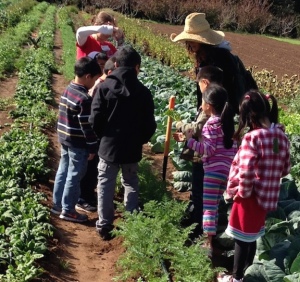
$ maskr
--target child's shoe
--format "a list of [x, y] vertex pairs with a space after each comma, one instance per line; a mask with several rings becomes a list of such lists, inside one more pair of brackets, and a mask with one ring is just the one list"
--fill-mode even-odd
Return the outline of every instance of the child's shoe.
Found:
[[88, 216], [84, 214], [81, 214], [75, 211], [71, 212], [66, 212], [68, 211], [63, 210], [59, 217], [67, 221], [75, 222], [80, 223], [84, 222], [88, 220]]
[[51, 213], [58, 215], [60, 215], [62, 211], [62, 208], [57, 206], [58, 205], [53, 205], [51, 209], [50, 210]]

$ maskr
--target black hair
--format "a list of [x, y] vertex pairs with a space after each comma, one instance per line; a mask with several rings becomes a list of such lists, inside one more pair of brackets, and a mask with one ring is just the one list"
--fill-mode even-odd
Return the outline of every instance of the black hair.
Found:
[[107, 54], [103, 52], [100, 52], [96, 54], [94, 58], [97, 60], [103, 60], [107, 61], [108, 59], [108, 58]]
[[93, 77], [97, 75], [101, 75], [101, 69], [97, 61], [87, 56], [81, 58], [76, 61], [74, 69], [75, 75], [79, 77], [83, 77], [85, 75], [89, 74]]
[[107, 75], [109, 71], [113, 71], [116, 67], [115, 66], [116, 59], [113, 55], [113, 57], [110, 57], [106, 62], [103, 69], [103, 72]]
[[130, 67], [135, 68], [138, 64], [140, 67], [141, 63], [141, 57], [139, 53], [132, 47], [128, 45], [129, 46], [124, 46], [119, 49], [115, 54], [117, 66], [120, 67]]
[[206, 90], [204, 91], [203, 96], [203, 100], [208, 104], [212, 106], [216, 114], [220, 116], [222, 128], [224, 134], [223, 139], [224, 148], [228, 149], [232, 148], [233, 143], [234, 125], [234, 112], [232, 108], [228, 102], [228, 94], [225, 88], [215, 83], [210, 83]]
[[[256, 128], [262, 128], [263, 124], [260, 122], [267, 117], [271, 123], [278, 123], [278, 106], [276, 98], [272, 94], [265, 95], [256, 90], [249, 90], [244, 96], [240, 104], [240, 108], [239, 123], [237, 131], [233, 134], [235, 139], [240, 140], [244, 129], [248, 126], [250, 131]], [[269, 101], [269, 100], [271, 100], [271, 105]]]
[[206, 79], [211, 83], [215, 83], [221, 85], [222, 85], [223, 81], [223, 71], [219, 68], [215, 66], [205, 66], [200, 68], [196, 78], [198, 82], [202, 79]]

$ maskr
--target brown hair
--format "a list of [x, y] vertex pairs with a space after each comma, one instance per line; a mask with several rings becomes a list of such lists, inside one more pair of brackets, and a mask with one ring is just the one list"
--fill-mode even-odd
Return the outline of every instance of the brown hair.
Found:
[[107, 23], [108, 22], [109, 22], [114, 25], [114, 17], [107, 13], [103, 11], [101, 11], [92, 19], [92, 23], [96, 25], [102, 25]]

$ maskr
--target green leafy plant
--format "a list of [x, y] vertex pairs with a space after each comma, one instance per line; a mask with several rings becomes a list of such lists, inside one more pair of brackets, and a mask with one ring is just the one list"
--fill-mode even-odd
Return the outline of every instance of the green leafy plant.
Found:
[[114, 232], [124, 238], [124, 244], [126, 251], [118, 261], [119, 276], [114, 279], [117, 281], [126, 281], [130, 278], [143, 279], [142, 281], [168, 281], [169, 277], [175, 277], [176, 281], [204, 281], [210, 282], [214, 279], [215, 273], [220, 269], [213, 269], [205, 251], [200, 246], [200, 242], [189, 247], [184, 244], [188, 239], [188, 235], [194, 226], [184, 229], [179, 226], [180, 219], [187, 205], [173, 200], [169, 201], [151, 201], [145, 204], [142, 212], [125, 213], [125, 220], [118, 223], [118, 229]]

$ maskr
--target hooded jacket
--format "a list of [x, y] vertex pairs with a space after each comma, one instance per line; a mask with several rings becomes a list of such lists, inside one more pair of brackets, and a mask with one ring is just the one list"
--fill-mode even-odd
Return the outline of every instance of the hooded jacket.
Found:
[[154, 114], [154, 102], [150, 90], [146, 87], [138, 80], [136, 70], [129, 67], [119, 67], [108, 76], [105, 81], [97, 86], [92, 104], [91, 114], [89, 120], [96, 134], [100, 140], [99, 152], [99, 157], [109, 162], [122, 164], [129, 163], [134, 163], [140, 161], [142, 157], [142, 146], [149, 141], [156, 129], [156, 124]]

